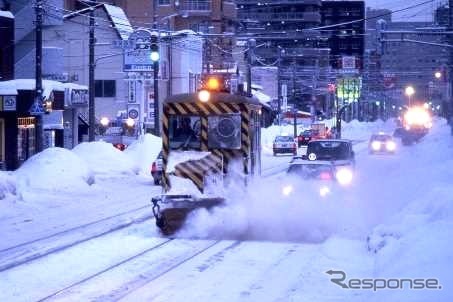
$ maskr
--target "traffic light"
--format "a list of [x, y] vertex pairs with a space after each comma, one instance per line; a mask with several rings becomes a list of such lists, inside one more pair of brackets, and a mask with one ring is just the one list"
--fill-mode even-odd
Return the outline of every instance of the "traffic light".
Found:
[[152, 35], [154, 36], [151, 36], [151, 41], [150, 48], [151, 52], [150, 56], [152, 61], [155, 62], [159, 61], [160, 56], [159, 53], [159, 45], [157, 37], [157, 36]]

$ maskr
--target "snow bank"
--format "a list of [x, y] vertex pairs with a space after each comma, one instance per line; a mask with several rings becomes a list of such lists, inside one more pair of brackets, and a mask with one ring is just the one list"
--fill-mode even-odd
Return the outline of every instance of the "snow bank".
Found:
[[100, 141], [95, 141], [97, 142], [82, 143], [76, 146], [72, 151], [85, 161], [88, 166], [93, 172], [95, 174], [134, 174], [138, 173], [139, 169], [138, 165], [124, 153], [113, 146], [112, 144]]
[[134, 164], [140, 168], [140, 173], [148, 175], [150, 174], [151, 166], [153, 162], [157, 157], [162, 147], [162, 141], [160, 137], [155, 136], [151, 134], [146, 134], [141, 136], [140, 136], [138, 140], [129, 145], [124, 152], [134, 163]]
[[[411, 150], [417, 158], [418, 162], [413, 169], [416, 179], [408, 173], [405, 184], [410, 187], [421, 187], [417, 195], [403, 210], [396, 214], [387, 222], [376, 227], [368, 238], [367, 242], [369, 251], [376, 254], [375, 270], [377, 277], [388, 277], [437, 278], [442, 286], [442, 290], [418, 290], [388, 291], [379, 296], [379, 301], [451, 301], [453, 297], [453, 289], [449, 285], [453, 284], [453, 277], [447, 264], [451, 262], [451, 257], [453, 253], [453, 245], [451, 239], [453, 235], [453, 189], [452, 185], [453, 175], [453, 143], [449, 134], [450, 128], [444, 121], [437, 121], [431, 134], [424, 138], [423, 144], [411, 146]], [[426, 177], [419, 177], [423, 172]]]
[[16, 190], [16, 186], [14, 177], [8, 172], [0, 171], [0, 200], [5, 198], [7, 194], [15, 194]]
[[17, 188], [20, 192], [24, 190], [32, 189], [61, 190], [76, 191], [85, 189], [93, 182], [92, 174], [85, 162], [79, 157], [69, 150], [61, 148], [49, 148], [31, 157], [18, 169], [13, 173], [16, 178]]

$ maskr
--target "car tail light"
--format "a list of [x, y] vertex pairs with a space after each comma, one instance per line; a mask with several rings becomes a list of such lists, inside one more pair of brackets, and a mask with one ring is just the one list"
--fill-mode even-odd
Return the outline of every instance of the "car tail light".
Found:
[[296, 149], [297, 147], [296, 143], [293, 143], [293, 148]]
[[157, 172], [157, 166], [156, 162], [153, 162], [151, 170], [151, 172]]
[[276, 148], [277, 146], [278, 145], [274, 143], [273, 146], [273, 148]]
[[324, 180], [328, 180], [332, 179], [332, 175], [330, 173], [326, 172], [322, 172], [319, 177], [320, 177], [320, 179]]

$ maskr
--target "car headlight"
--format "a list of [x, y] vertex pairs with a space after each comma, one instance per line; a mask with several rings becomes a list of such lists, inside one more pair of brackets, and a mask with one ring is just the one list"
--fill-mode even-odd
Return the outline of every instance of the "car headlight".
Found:
[[289, 196], [293, 191], [294, 190], [292, 185], [287, 185], [283, 187], [282, 190], [282, 194], [285, 196]]
[[396, 143], [392, 141], [388, 141], [387, 143], [386, 141], [386, 149], [389, 151], [395, 151], [396, 147]]
[[353, 174], [351, 170], [347, 168], [340, 168], [336, 173], [336, 178], [338, 182], [342, 185], [348, 185], [352, 182], [353, 176]]
[[381, 143], [378, 141], [373, 141], [371, 144], [371, 148], [376, 151], [380, 150], [381, 146]]
[[321, 197], [324, 197], [330, 193], [330, 188], [326, 186], [323, 186], [321, 187], [319, 192]]

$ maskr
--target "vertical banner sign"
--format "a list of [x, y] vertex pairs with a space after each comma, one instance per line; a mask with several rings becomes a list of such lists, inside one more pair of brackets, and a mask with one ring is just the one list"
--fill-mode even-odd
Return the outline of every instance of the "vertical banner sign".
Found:
[[136, 81], [134, 80], [129, 80], [128, 83], [128, 103], [136, 103]]
[[148, 94], [148, 118], [152, 123], [154, 120], [154, 93], [153, 91], [149, 91]]
[[286, 112], [287, 110], [287, 86], [286, 84], [282, 84], [282, 90], [281, 88], [282, 94], [282, 112]]

